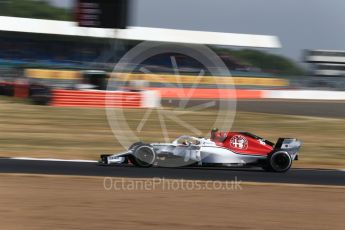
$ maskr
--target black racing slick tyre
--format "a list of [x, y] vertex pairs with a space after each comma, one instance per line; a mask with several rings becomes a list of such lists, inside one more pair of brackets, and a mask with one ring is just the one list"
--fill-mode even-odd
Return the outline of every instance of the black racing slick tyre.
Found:
[[286, 152], [282, 151], [278, 151], [270, 154], [269, 155], [267, 158], [266, 164], [261, 167], [266, 171], [275, 172], [284, 172], [288, 171], [291, 167], [292, 163], [292, 159], [290, 155]]
[[137, 146], [145, 144], [142, 142], [136, 142], [134, 143], [127, 149], [131, 150], [136, 148]]
[[133, 154], [129, 156], [130, 161], [132, 162], [134, 166], [143, 168], [147, 168], [152, 167], [156, 160], [156, 154], [152, 146], [148, 144], [141, 144], [134, 147]]

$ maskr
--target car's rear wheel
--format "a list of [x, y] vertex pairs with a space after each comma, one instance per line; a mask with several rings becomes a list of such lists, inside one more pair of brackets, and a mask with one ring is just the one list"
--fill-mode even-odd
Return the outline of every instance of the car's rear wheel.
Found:
[[267, 171], [280, 172], [284, 172], [288, 171], [291, 167], [292, 163], [292, 159], [290, 155], [286, 152], [282, 151], [277, 151], [279, 152], [274, 152], [270, 154], [267, 158], [267, 160], [265, 166], [264, 164], [262, 168]]
[[133, 153], [129, 158], [132, 163], [136, 166], [145, 168], [152, 167], [154, 163], [156, 160], [156, 154], [154, 150], [151, 145], [145, 144], [140, 144], [142, 145], [137, 145], [134, 149]]

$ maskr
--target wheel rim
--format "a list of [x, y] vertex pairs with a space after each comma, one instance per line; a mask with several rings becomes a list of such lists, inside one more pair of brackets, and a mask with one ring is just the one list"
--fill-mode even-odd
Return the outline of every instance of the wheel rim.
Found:
[[286, 170], [290, 167], [291, 163], [291, 159], [289, 155], [286, 153], [277, 153], [279, 154], [274, 154], [272, 157], [271, 162], [273, 169], [277, 170], [278, 171], [282, 171]]
[[144, 146], [146, 147], [139, 147], [136, 151], [135, 157], [136, 157], [139, 162], [142, 166], [147, 166], [152, 165], [155, 159], [155, 155], [152, 149], [148, 147]]

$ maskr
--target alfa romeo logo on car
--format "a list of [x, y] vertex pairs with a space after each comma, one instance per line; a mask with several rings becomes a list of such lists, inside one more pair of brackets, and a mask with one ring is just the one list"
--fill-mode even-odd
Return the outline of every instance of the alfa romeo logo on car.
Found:
[[[135, 76], [135, 80], [138, 81], [138, 76], [146, 76], [155, 81], [155, 84], [160, 84], [161, 92], [168, 94], [174, 92], [175, 98], [163, 98], [163, 105], [160, 107], [139, 109], [128, 116], [128, 108], [115, 108], [111, 106], [107, 106], [106, 112], [109, 124], [115, 136], [120, 144], [126, 149], [133, 143], [140, 141], [148, 142], [153, 141], [157, 142], [160, 141], [169, 142], [181, 135], [189, 135], [197, 137], [204, 136], [208, 136], [212, 127], [218, 127], [223, 130], [230, 130], [233, 122], [236, 111], [236, 100], [234, 86], [231, 75], [228, 69], [216, 53], [206, 46], [202, 45], [193, 45], [152, 42], [143, 42], [131, 49], [116, 65], [113, 71], [112, 78], [109, 80], [107, 89], [109, 93], [106, 98], [106, 104], [111, 105], [114, 99], [111, 92], [120, 88], [124, 89], [133, 83], [131, 76]], [[192, 76], [188, 76], [189, 83], [186, 85], [181, 81], [187, 77], [180, 73], [180, 69], [187, 69], [179, 61], [176, 55], [181, 55], [195, 60], [203, 66]], [[170, 63], [164, 63], [164, 68], [169, 68], [173, 72], [167, 76], [163, 74], [158, 74], [145, 66], [145, 61], [161, 55], [165, 55], [169, 57]], [[210, 95], [209, 99], [196, 100], [192, 96], [201, 88], [206, 91], [210, 89], [210, 86], [204, 86], [210, 83], [204, 80], [212, 80], [212, 90], [216, 91], [220, 98]], [[152, 90], [149, 80], [142, 90]], [[227, 84], [223, 82], [216, 82], [218, 78], [226, 79]], [[154, 135], [160, 138], [160, 140], [147, 139]], [[131, 117], [134, 113], [136, 117]]]
[[244, 150], [248, 148], [248, 143], [247, 139], [243, 136], [239, 135], [237, 135], [233, 136], [230, 140], [230, 143], [233, 148], [235, 148], [239, 149]]

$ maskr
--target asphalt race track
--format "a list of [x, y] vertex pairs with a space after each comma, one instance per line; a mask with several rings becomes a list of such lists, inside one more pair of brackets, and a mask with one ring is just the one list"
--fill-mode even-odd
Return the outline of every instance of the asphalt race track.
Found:
[[265, 172], [260, 169], [235, 169], [213, 168], [137, 168], [130, 166], [99, 166], [94, 162], [76, 162], [54, 161], [32, 160], [16, 160], [3, 157], [0, 161], [0, 173], [20, 173], [39, 174], [62, 175], [96, 176], [107, 177], [149, 178], [182, 179], [229, 181], [236, 180], [246, 182], [286, 183], [299, 184], [324, 185], [332, 185], [345, 186], [345, 171], [335, 170], [299, 169], [292, 169], [286, 173], [273, 173]]
[[[286, 100], [264, 99], [260, 99], [256, 100], [237, 100], [237, 111], [250, 112], [264, 113], [279, 114], [291, 115], [306, 116], [325, 117], [332, 118], [345, 118], [345, 101], [335, 101], [299, 100]], [[174, 107], [179, 106], [180, 100], [166, 100], [161, 103], [165, 106], [172, 106]], [[205, 100], [191, 100], [185, 105], [188, 107], [196, 106], [205, 103]], [[215, 100], [215, 108], [219, 108], [219, 101]], [[207, 100], [208, 102], [211, 100]]]
[[341, 118], [345, 118], [345, 101], [317, 101], [295, 100], [239, 100], [237, 103], [237, 108], [239, 111], [252, 112], [266, 113], [283, 114], [289, 115], [312, 116], [320, 117]]

